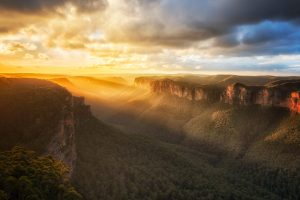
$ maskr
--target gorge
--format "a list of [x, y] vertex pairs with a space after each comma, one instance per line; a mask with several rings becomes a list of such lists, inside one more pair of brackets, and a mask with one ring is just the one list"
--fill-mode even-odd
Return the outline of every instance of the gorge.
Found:
[[[293, 115], [298, 109], [297, 81], [289, 77], [271, 77], [208, 76], [190, 77], [186, 76], [154, 77], [135, 77], [134, 87], [127, 77], [118, 78], [77, 76], [20, 74], [16, 77], [4, 74], [0, 81], [0, 131], [0, 149], [6, 151], [18, 145], [45, 156], [50, 155], [66, 164], [70, 170], [68, 176], [76, 189], [84, 199], [90, 200], [107, 199], [142, 199], [145, 195], [152, 199], [173, 199], [184, 200], [187, 196], [193, 199], [201, 198], [208, 199], [297, 199], [299, 195], [300, 134], [300, 115]], [[291, 107], [287, 107], [284, 102], [290, 102]]]

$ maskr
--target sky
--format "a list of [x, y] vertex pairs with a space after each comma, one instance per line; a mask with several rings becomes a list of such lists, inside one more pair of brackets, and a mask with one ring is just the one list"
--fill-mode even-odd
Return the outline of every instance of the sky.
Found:
[[295, 0], [0, 0], [0, 72], [76, 73], [211, 73], [264, 74], [287, 74], [291, 75], [300, 74], [300, 0]]

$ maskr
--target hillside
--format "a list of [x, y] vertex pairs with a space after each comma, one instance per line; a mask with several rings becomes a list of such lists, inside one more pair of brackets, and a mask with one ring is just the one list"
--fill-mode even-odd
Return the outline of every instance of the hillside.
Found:
[[[126, 102], [122, 102], [125, 107], [118, 105], [119, 110], [106, 118], [114, 127], [101, 122], [91, 114], [89, 106], [85, 105], [83, 98], [74, 97], [65, 89], [53, 83], [43, 80], [29, 79], [1, 78], [1, 85], [0, 90], [2, 105], [5, 112], [1, 113], [1, 118], [6, 123], [1, 124], [0, 142], [8, 138], [7, 142], [0, 143], [2, 149], [9, 149], [16, 145], [21, 145], [43, 154], [50, 154], [63, 161], [70, 167], [72, 182], [83, 198], [90, 200], [107, 199], [239, 199], [296, 199], [300, 197], [300, 179], [298, 171], [294, 166], [299, 156], [298, 152], [286, 148], [292, 141], [294, 145], [293, 150], [298, 149], [297, 129], [293, 128], [285, 130], [283, 126], [297, 126], [297, 115], [292, 115], [285, 109], [269, 109], [263, 110], [259, 107], [240, 108], [221, 104], [195, 104], [188, 100], [174, 96], [148, 93], [143, 98], [137, 97]], [[267, 149], [266, 143], [281, 143], [281, 148], [276, 148], [279, 153], [286, 152], [281, 158], [293, 158], [293, 162], [285, 162], [284, 166], [273, 163], [266, 159], [267, 154], [259, 154], [260, 150], [273, 155], [274, 148]], [[262, 165], [257, 158], [268, 163]], [[56, 80], [68, 83], [64, 78]], [[103, 106], [98, 103], [99, 109]]]
[[1, 132], [1, 137], [6, 138], [6, 140], [1, 140], [1, 149], [10, 149], [15, 143], [26, 144], [27, 147], [40, 151], [45, 151], [45, 145], [54, 134], [54, 132], [59, 132], [60, 125], [62, 118], [70, 116], [63, 116], [70, 114], [69, 112], [71, 105], [71, 96], [69, 92], [63, 88], [49, 82], [33, 79], [12, 79], [0, 78], [0, 94], [1, 120], [0, 124]]
[[[141, 77], [136, 79], [135, 84], [141, 87], [148, 87], [152, 94], [161, 98], [159, 102], [144, 114], [144, 116], [160, 116], [160, 121], [165, 124], [170, 128], [179, 127], [184, 127], [174, 130], [183, 134], [183, 141], [196, 140], [202, 143], [209, 144], [215, 148], [248, 161], [262, 162], [268, 165], [295, 169], [300, 165], [299, 131], [298, 124], [300, 117], [298, 114], [298, 101], [299, 96], [297, 91], [300, 89], [299, 80], [295, 77], [287, 77], [283, 81], [284, 77], [272, 77], [272, 82], [268, 82], [270, 77], [267, 77], [263, 85], [249, 86], [239, 83], [219, 86], [220, 79], [216, 82], [206, 85], [196, 84], [193, 82], [183, 82], [176, 79], [145, 78]], [[239, 79], [241, 82], [250, 81], [250, 77], [240, 77], [234, 76], [235, 79]], [[252, 81], [256, 81], [263, 77], [253, 77]], [[228, 80], [228, 77], [222, 77], [222, 80]], [[165, 118], [162, 113], [165, 113]], [[277, 81], [273, 80], [281, 79]]]

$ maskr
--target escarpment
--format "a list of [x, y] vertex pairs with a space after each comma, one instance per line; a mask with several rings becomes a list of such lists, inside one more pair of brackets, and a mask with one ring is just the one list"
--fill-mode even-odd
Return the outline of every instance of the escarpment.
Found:
[[53, 136], [47, 148], [47, 152], [59, 159], [64, 161], [71, 168], [71, 174], [76, 163], [77, 154], [76, 153], [76, 149], [75, 136], [78, 122], [80, 117], [90, 117], [91, 115], [90, 106], [85, 105], [85, 101], [83, 97], [68, 96], [66, 100], [67, 103], [63, 106], [62, 113], [62, 117], [58, 124], [58, 129]]
[[288, 90], [282, 88], [276, 87], [254, 86], [248, 86], [241, 84], [238, 83], [228, 86], [223, 94], [221, 99], [226, 103], [236, 105], [255, 105], [270, 106], [283, 107], [287, 107], [287, 103], [290, 93]]
[[186, 82], [176, 81], [169, 78], [158, 79], [144, 78], [140, 77], [135, 80], [135, 85], [149, 88], [151, 92], [159, 94], [165, 94], [182, 98], [192, 101], [202, 101], [212, 103], [224, 103], [226, 104], [244, 106], [257, 105], [273, 107], [279, 107], [286, 108], [294, 112], [300, 113], [300, 82], [297, 80], [278, 81], [270, 84], [262, 85], [250, 86], [240, 83], [236, 83], [225, 86], [216, 84], [202, 85]]
[[183, 82], [178, 82], [171, 79], [155, 80], [154, 80], [150, 78], [142, 79], [144, 78], [137, 78], [135, 81], [135, 85], [143, 87], [147, 87], [149, 88], [151, 92], [159, 94], [167, 94], [178, 97], [187, 99], [191, 101], [205, 101], [213, 103], [219, 101], [220, 95], [222, 91], [222, 88], [218, 86], [206, 85], [194, 85], [189, 83]]
[[290, 110], [294, 112], [300, 113], [300, 105], [299, 100], [300, 102], [299, 94], [300, 86], [299, 82], [289, 82], [281, 84], [270, 86], [248, 86], [238, 83], [228, 86], [223, 94], [221, 98], [224, 102], [233, 105], [255, 105], [268, 106], [288, 108]]
[[300, 91], [296, 92], [292, 92], [291, 95], [291, 96], [289, 100], [289, 108], [293, 111], [299, 113], [300, 113]]
[[76, 132], [78, 120], [80, 116], [91, 116], [90, 108], [84, 104], [84, 98], [72, 96], [66, 89], [48, 81], [35, 79], [17, 78], [0, 78], [0, 119], [0, 149], [5, 150], [11, 149], [15, 145], [23, 146], [27, 148], [43, 154], [50, 154], [66, 163], [70, 168], [72, 172], [76, 159], [75, 132]]

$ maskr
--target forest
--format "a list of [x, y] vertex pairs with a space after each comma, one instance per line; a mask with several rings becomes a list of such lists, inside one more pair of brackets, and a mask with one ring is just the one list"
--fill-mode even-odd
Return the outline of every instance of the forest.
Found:
[[225, 199], [231, 200], [249, 199], [253, 200], [257, 199], [270, 199], [275, 200], [288, 199], [292, 200], [300, 198], [300, 179], [298, 171], [294, 171], [272, 168], [258, 164], [252, 163], [247, 163], [241, 160], [228, 157], [216, 153], [212, 153], [206, 148], [201, 151], [185, 145], [167, 143], [154, 139], [150, 136], [123, 133], [98, 121], [97, 119], [92, 118], [85, 120], [83, 125], [79, 127], [77, 145], [82, 151], [78, 152], [77, 168], [75, 169], [74, 178], [75, 185], [81, 193], [84, 193], [88, 199], [125, 199], [154, 199], [163, 200], [174, 199], [178, 200], [193, 199], [206, 200]]
[[15, 147], [9, 151], [4, 151], [0, 153], [0, 199], [3, 200], [72, 200], [82, 200], [82, 197], [71, 184], [69, 178], [69, 170], [66, 165], [50, 156], [38, 156], [35, 152], [19, 147]]

